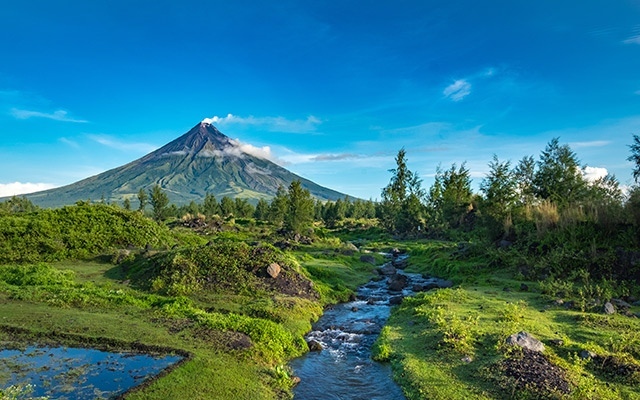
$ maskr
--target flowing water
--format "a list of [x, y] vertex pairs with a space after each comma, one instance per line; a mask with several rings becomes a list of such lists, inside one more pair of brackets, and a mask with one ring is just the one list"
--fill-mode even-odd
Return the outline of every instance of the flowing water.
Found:
[[295, 375], [302, 379], [294, 389], [294, 398], [301, 400], [330, 399], [351, 400], [397, 400], [405, 398], [399, 386], [392, 380], [390, 368], [387, 364], [378, 363], [371, 359], [371, 348], [390, 314], [390, 304], [400, 299], [396, 296], [409, 296], [415, 293], [411, 290], [439, 280], [424, 278], [418, 274], [411, 274], [397, 271], [397, 273], [406, 276], [408, 281], [406, 287], [398, 291], [389, 290], [389, 283], [394, 277], [390, 275], [379, 281], [372, 281], [358, 289], [356, 301], [340, 304], [326, 310], [307, 337], [307, 342], [315, 341], [322, 346], [322, 351], [312, 351], [290, 363]]
[[183, 359], [181, 356], [169, 355], [158, 356], [145, 354], [121, 352], [117, 353], [81, 348], [53, 347], [27, 347], [26, 349], [14, 350], [10, 349], [0, 350], [0, 387], [4, 388], [14, 385], [30, 384], [33, 390], [28, 396], [37, 397], [45, 396], [52, 399], [89, 399], [112, 398], [142, 383], [147, 379], [156, 375], [169, 366]]

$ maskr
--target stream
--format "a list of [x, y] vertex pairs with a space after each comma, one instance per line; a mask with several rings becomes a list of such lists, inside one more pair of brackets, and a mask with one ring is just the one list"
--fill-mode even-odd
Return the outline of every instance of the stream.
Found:
[[381, 267], [382, 279], [377, 281], [371, 281], [358, 289], [355, 301], [336, 305], [325, 310], [324, 314], [314, 325], [311, 332], [305, 337], [311, 348], [322, 347], [320, 351], [311, 351], [303, 356], [292, 361], [290, 365], [300, 382], [293, 390], [295, 399], [306, 400], [324, 399], [357, 400], [394, 400], [405, 399], [403, 392], [393, 380], [390, 365], [376, 362], [371, 359], [371, 348], [389, 317], [392, 304], [399, 304], [402, 298], [430, 288], [447, 286], [449, 282], [436, 278], [424, 278], [419, 274], [404, 273], [400, 268], [406, 266], [406, 255], [399, 255]]

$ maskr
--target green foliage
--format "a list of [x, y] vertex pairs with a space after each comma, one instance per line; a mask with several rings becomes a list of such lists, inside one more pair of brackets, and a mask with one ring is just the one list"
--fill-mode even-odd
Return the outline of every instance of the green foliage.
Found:
[[143, 247], [148, 244], [158, 247], [169, 246], [172, 242], [171, 235], [166, 227], [155, 224], [139, 213], [127, 211], [117, 207], [101, 204], [90, 204], [81, 202], [76, 205], [53, 210], [48, 209], [26, 214], [0, 216], [0, 263], [44, 261], [49, 261], [94, 256], [116, 248]]
[[312, 228], [314, 204], [309, 191], [302, 188], [300, 181], [293, 181], [289, 187], [287, 197], [287, 204], [286, 213], [284, 217], [284, 228], [288, 233], [295, 234], [308, 234], [310, 229]]
[[406, 153], [404, 149], [401, 149], [396, 156], [396, 168], [391, 170], [392, 176], [389, 184], [382, 190], [381, 215], [381, 222], [384, 228], [391, 233], [407, 235], [414, 235], [420, 232], [424, 227], [425, 208], [422, 202], [425, 194], [421, 186], [421, 181], [418, 174], [409, 170], [406, 163]]
[[511, 214], [515, 205], [517, 197], [517, 183], [514, 172], [510, 168], [510, 162], [500, 162], [495, 154], [492, 160], [489, 164], [490, 171], [480, 185], [480, 190], [484, 193], [484, 197], [482, 205], [483, 216], [490, 229], [492, 238], [497, 238], [501, 235], [507, 236], [509, 232], [505, 232], [505, 223], [511, 219]]
[[168, 212], [169, 198], [159, 185], [155, 184], [149, 192], [150, 202], [152, 206], [153, 210], [153, 217], [157, 222], [163, 221], [167, 218]]
[[10, 198], [10, 199], [0, 203], [0, 215], [15, 214], [34, 212], [34, 211], [38, 210], [38, 207], [25, 197], [20, 197], [14, 196]]
[[632, 154], [626, 159], [634, 163], [633, 171], [633, 176], [636, 183], [640, 180], [640, 137], [637, 135], [633, 135], [633, 143], [629, 147]]
[[148, 196], [146, 191], [145, 190], [141, 188], [138, 193], [137, 196], [139, 204], [139, 206], [138, 210], [143, 213], [144, 213], [148, 200]]
[[568, 205], [573, 202], [583, 200], [585, 196], [586, 183], [582, 175], [580, 165], [576, 155], [568, 145], [559, 145], [559, 138], [554, 138], [548, 143], [546, 148], [542, 151], [538, 164], [538, 169], [534, 176], [533, 182], [535, 195], [542, 199], [549, 199], [553, 202], [562, 206]]
[[[221, 291], [232, 291], [236, 293], [248, 293], [259, 286], [259, 281], [256, 273], [273, 262], [277, 262], [286, 269], [286, 259], [283, 254], [272, 246], [264, 245], [253, 247], [243, 242], [224, 240], [202, 246], [179, 249], [155, 256], [150, 261], [152, 268], [151, 289], [157, 292], [173, 295], [188, 295], [205, 288], [210, 290]], [[148, 270], [144, 269], [138, 272], [139, 276], [147, 277]]]

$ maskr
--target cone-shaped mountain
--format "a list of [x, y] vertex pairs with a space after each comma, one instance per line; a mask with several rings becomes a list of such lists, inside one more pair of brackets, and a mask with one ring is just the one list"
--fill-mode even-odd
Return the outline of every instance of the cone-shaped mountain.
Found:
[[191, 201], [202, 202], [206, 194], [210, 193], [219, 198], [223, 196], [245, 198], [253, 201], [262, 198], [269, 199], [274, 196], [279, 186], [287, 188], [292, 181], [300, 180], [303, 186], [315, 197], [322, 200], [337, 200], [345, 195], [300, 177], [264, 158], [248, 153], [240, 143], [226, 136], [217, 129], [212, 124], [201, 122], [184, 135], [139, 159], [127, 164], [69, 185], [41, 192], [25, 195], [34, 203], [44, 207], [56, 207], [74, 203], [80, 200], [104, 200], [110, 202], [122, 202], [126, 197], [135, 203], [140, 189], [147, 190], [157, 183], [163, 188], [172, 202], [178, 205], [185, 204]]

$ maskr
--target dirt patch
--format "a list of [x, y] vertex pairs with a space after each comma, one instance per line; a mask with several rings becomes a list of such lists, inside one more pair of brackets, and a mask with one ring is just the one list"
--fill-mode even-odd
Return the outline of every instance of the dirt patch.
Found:
[[595, 371], [597, 373], [604, 376], [608, 380], [620, 382], [627, 384], [640, 384], [640, 365], [633, 363], [626, 362], [616, 357], [610, 356], [601, 356], [597, 355], [591, 359], [591, 366]]
[[570, 393], [571, 389], [566, 377], [565, 371], [550, 362], [544, 354], [526, 349], [513, 352], [509, 358], [499, 363], [499, 368], [503, 375], [502, 383], [505, 387], [521, 391], [528, 391], [534, 393], [536, 398], [554, 398], [559, 394], [566, 394]]
[[232, 331], [221, 331], [203, 327], [193, 328], [192, 333], [195, 338], [202, 340], [208, 343], [214, 344], [218, 347], [228, 350], [244, 350], [252, 347], [253, 343], [248, 335], [240, 332]]
[[276, 278], [272, 278], [265, 273], [259, 273], [261, 280], [268, 290], [276, 291], [287, 295], [300, 297], [313, 300], [318, 300], [320, 297], [317, 291], [313, 288], [313, 284], [310, 280], [298, 273], [289, 269], [283, 268], [280, 274]]

